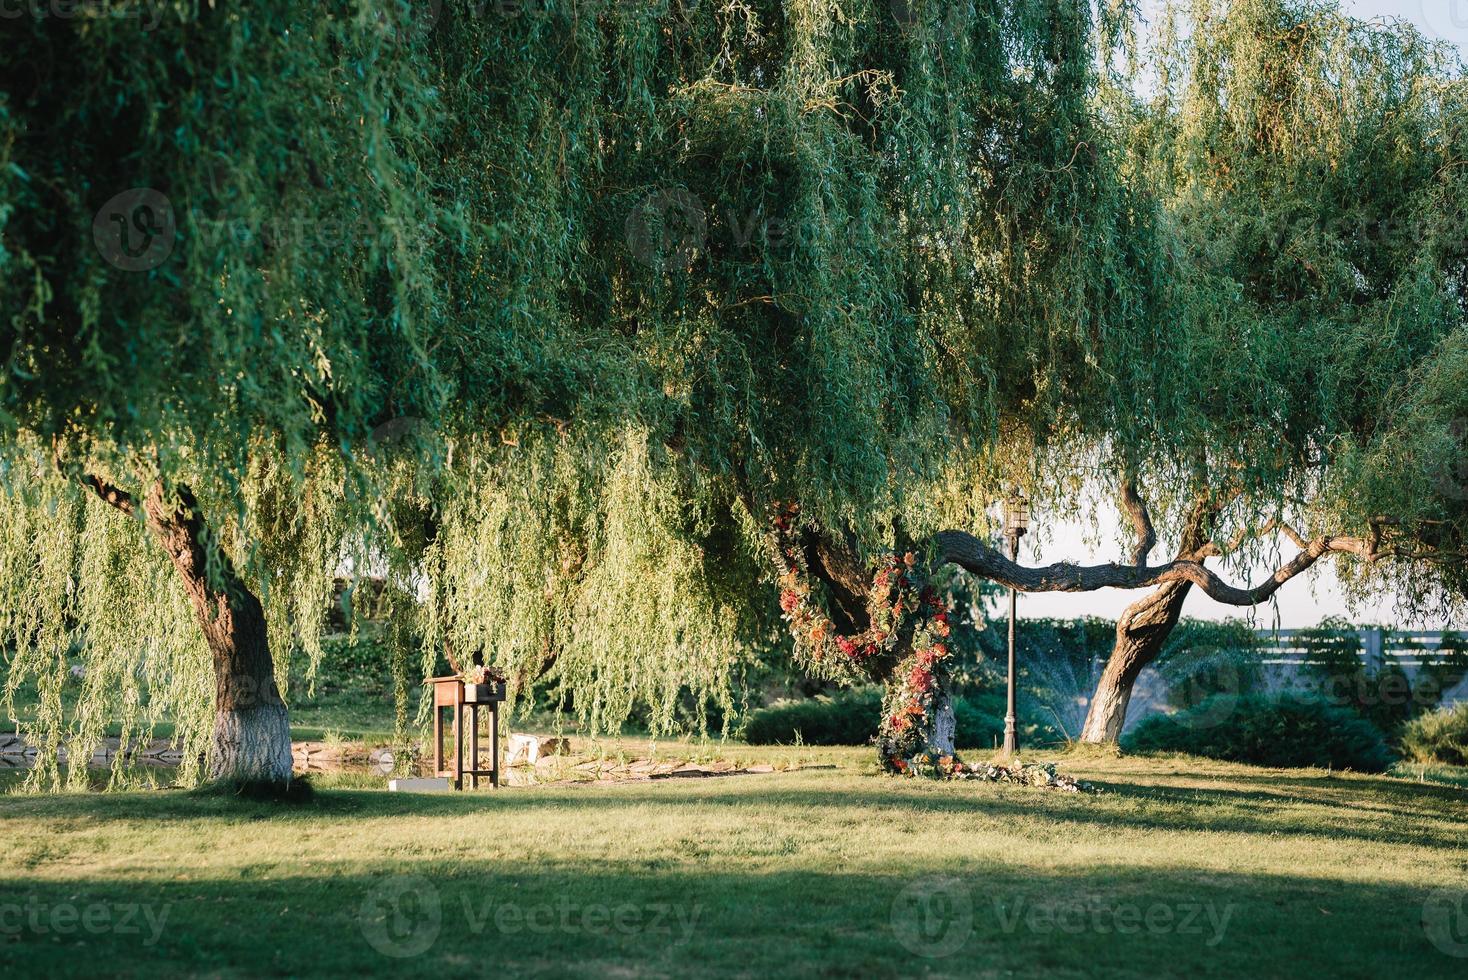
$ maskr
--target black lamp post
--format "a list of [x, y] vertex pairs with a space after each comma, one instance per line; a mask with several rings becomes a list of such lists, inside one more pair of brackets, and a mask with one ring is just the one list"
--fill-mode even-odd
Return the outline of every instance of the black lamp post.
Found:
[[[1016, 589], [1010, 588], [1008, 642], [1007, 715], [1006, 713], [1003, 752], [1012, 757], [1019, 750], [1016, 719], [1016, 656], [1015, 652], [1017, 593]], [[1009, 542], [1011, 560], [1017, 560], [1019, 538], [1027, 532], [1030, 514], [1028, 502], [1021, 491], [1017, 487], [1006, 501], [1004, 510], [1005, 524], [1004, 533]]]

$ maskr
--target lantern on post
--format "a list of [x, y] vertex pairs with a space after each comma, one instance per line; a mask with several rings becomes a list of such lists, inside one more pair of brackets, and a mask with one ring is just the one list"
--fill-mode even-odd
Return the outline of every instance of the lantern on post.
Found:
[[[1005, 722], [1003, 752], [1011, 757], [1019, 750], [1016, 715], [1016, 633], [1017, 589], [1010, 587], [1008, 638], [1007, 707]], [[1011, 561], [1017, 561], [1019, 538], [1027, 533], [1030, 517], [1029, 502], [1017, 486], [1005, 501], [1004, 510], [1004, 534], [1009, 543]]]

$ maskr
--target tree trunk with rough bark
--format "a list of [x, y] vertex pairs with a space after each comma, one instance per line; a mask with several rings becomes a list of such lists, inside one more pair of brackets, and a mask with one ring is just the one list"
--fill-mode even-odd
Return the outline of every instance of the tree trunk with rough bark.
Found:
[[[170, 498], [159, 483], [154, 485], [143, 502], [142, 518], [179, 573], [212, 656], [215, 679], [215, 716], [208, 767], [210, 778], [256, 783], [288, 784], [292, 775], [292, 753], [287, 709], [276, 684], [263, 607], [224, 554], [216, 549], [210, 569], [210, 530], [190, 489], [181, 485]], [[94, 478], [86, 480], [103, 500], [130, 515], [136, 513], [133, 497]]]
[[1117, 624], [1115, 645], [1092, 698], [1080, 737], [1081, 742], [1095, 744], [1118, 742], [1125, 723], [1127, 710], [1134, 686], [1142, 670], [1155, 660], [1177, 622], [1191, 584], [1185, 582], [1167, 584], [1127, 608]]

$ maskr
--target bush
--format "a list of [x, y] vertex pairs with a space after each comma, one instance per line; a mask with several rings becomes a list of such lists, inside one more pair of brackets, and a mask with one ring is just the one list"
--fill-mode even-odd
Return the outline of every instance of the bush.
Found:
[[1401, 733], [1400, 742], [1403, 754], [1412, 761], [1445, 765], [1468, 766], [1468, 701], [1451, 708], [1443, 708], [1420, 715], [1406, 724]]
[[743, 736], [748, 743], [757, 745], [794, 743], [797, 739], [808, 745], [861, 745], [871, 740], [876, 734], [881, 714], [881, 691], [875, 688], [866, 688], [803, 700], [783, 702], [750, 713]]
[[1122, 742], [1128, 752], [1173, 751], [1232, 761], [1275, 767], [1325, 767], [1382, 773], [1392, 761], [1380, 730], [1352, 711], [1312, 699], [1283, 696], [1278, 698], [1218, 695], [1189, 710], [1144, 719]]
[[[804, 700], [783, 702], [750, 713], [743, 738], [750, 744], [793, 744], [798, 732], [800, 741], [808, 745], [859, 745], [868, 743], [876, 735], [881, 715], [881, 692], [879, 688], [870, 687]], [[956, 747], [960, 749], [992, 749], [1002, 737], [1006, 698], [1002, 693], [990, 692], [955, 699]], [[1020, 735], [1023, 745], [1053, 744], [1061, 738], [1052, 726], [1027, 722], [1021, 718]]]

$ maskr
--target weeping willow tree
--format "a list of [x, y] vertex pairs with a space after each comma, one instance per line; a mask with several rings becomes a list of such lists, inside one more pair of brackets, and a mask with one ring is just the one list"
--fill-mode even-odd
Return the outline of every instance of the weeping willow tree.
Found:
[[[1172, 9], [1154, 50], [1143, 46], [1125, 7], [1048, 3], [904, 4], [820, 3], [660, 6], [581, 17], [573, 4], [465, 27], [454, 43], [504, 56], [460, 65], [456, 78], [546, 129], [514, 153], [507, 180], [535, 173], [533, 207], [555, 206], [569, 257], [566, 312], [582, 334], [623, 349], [638, 423], [599, 438], [561, 435], [502, 457], [497, 480], [460, 479], [459, 486], [529, 484], [500, 503], [442, 501], [456, 530], [441, 543], [435, 580], [452, 600], [435, 626], [468, 642], [495, 623], [498, 648], [526, 678], [549, 665], [595, 721], [614, 725], [644, 693], [666, 705], [678, 685], [706, 690], [752, 630], [768, 629], [770, 608], [726, 585], [774, 578], [783, 618], [811, 670], [888, 685], [880, 742], [889, 769], [937, 773], [953, 767], [943, 639], [952, 614], [931, 577], [945, 563], [1023, 590], [1155, 589], [1124, 615], [1086, 735], [1115, 737], [1132, 681], [1165, 638], [1191, 588], [1231, 605], [1254, 606], [1327, 555], [1359, 558], [1362, 590], [1399, 578], [1412, 602], [1453, 601], [1458, 561], [1455, 497], [1422, 470], [1445, 459], [1405, 428], [1434, 418], [1438, 442], [1454, 434], [1452, 336], [1461, 324], [1457, 72], [1445, 54], [1401, 26], [1352, 22], [1327, 3], [1240, 0]], [[1021, 567], [991, 546], [988, 506], [1014, 480], [1054, 514], [1095, 514], [1087, 487], [1113, 488], [1137, 535], [1122, 563]], [[1273, 552], [1277, 533], [1297, 548], [1264, 583], [1236, 586], [1205, 561], [1241, 569]], [[1176, 557], [1152, 565], [1160, 528]]]
[[453, 650], [485, 648], [523, 684], [544, 673], [594, 725], [616, 727], [639, 702], [666, 728], [680, 692], [720, 702], [743, 649], [788, 628], [810, 670], [888, 685], [883, 757], [894, 770], [952, 766], [943, 638], [951, 611], [929, 580], [946, 554], [940, 530], [977, 546], [994, 490], [1048, 445], [1095, 444], [1123, 421], [1137, 438], [1156, 438], [1157, 420], [1138, 415], [1124, 392], [1155, 387], [1166, 375], [1166, 340], [1152, 315], [1166, 294], [1158, 212], [1127, 187], [1115, 129], [1095, 111], [1105, 61], [1124, 20], [1064, 2], [944, 4], [861, 2], [674, 3], [588, 8], [570, 2], [475, 18], [446, 7], [433, 36], [468, 159], [480, 153], [509, 241], [523, 234], [539, 244], [506, 278], [553, 266], [563, 286], [510, 298], [568, 326], [580, 345], [606, 353], [616, 372], [585, 380], [597, 409], [459, 443], [452, 462], [404, 518], [403, 539], [426, 527], [412, 570], [429, 584], [422, 630]]
[[[333, 575], [346, 557], [370, 562], [382, 548], [390, 501], [439, 469], [453, 431], [494, 432], [514, 417], [554, 411], [579, 371], [596, 372], [592, 355], [555, 368], [546, 342], [555, 321], [530, 332], [526, 297], [555, 295], [560, 274], [528, 275], [519, 250], [534, 251], [556, 232], [502, 240], [488, 173], [463, 155], [468, 122], [451, 116], [430, 19], [417, 4], [114, 3], [104, 16], [12, 18], [0, 60], [0, 414], [0, 638], [9, 659], [6, 693], [14, 719], [16, 691], [33, 680], [42, 698], [28, 732], [47, 749], [33, 780], [55, 783], [60, 745], [84, 759], [111, 720], [132, 740], [166, 717], [176, 721], [190, 774], [284, 782], [292, 769], [283, 683], [294, 650], [314, 660]], [[86, 681], [73, 715], [64, 712], [59, 681], [79, 656]], [[423, 422], [427, 437], [391, 438], [407, 421]]]
[[[1158, 654], [1194, 586], [1221, 603], [1258, 605], [1322, 559], [1337, 557], [1356, 596], [1393, 585], [1409, 611], [1452, 609], [1461, 597], [1463, 513], [1456, 466], [1462, 404], [1441, 385], [1458, 367], [1464, 327], [1464, 83], [1456, 58], [1403, 23], [1352, 21], [1331, 3], [1284, 0], [1234, 0], [1166, 5], [1151, 46], [1150, 94], [1110, 102], [1130, 132], [1128, 166], [1133, 181], [1153, 190], [1166, 214], [1177, 284], [1168, 297], [1175, 411], [1162, 446], [1121, 438], [1111, 448], [1112, 485], [1136, 537], [1128, 568], [1090, 573], [1090, 584], [1159, 586], [1126, 610], [1082, 733], [1086, 741], [1113, 741], [1120, 735], [1133, 682]], [[1235, 587], [1202, 566], [1214, 555], [1239, 572], [1264, 564], [1274, 570], [1258, 584]], [[1148, 567], [1158, 513], [1176, 551], [1164, 571]], [[1079, 588], [1086, 572], [1028, 574], [1030, 587]]]
[[[1368, 499], [1392, 502], [1392, 537], [1450, 549], [1454, 527], [1395, 475], [1393, 428], [1453, 417], [1453, 364], [1425, 309], [1456, 310], [1447, 231], [1413, 280], [1402, 249], [1376, 261], [1304, 226], [1286, 249], [1252, 245], [1260, 202], [1300, 216], [1399, 157], [1421, 163], [1398, 188], [1414, 206], [1449, 200], [1459, 167], [1437, 170], [1406, 144], [1420, 135], [1451, 160], [1450, 87], [1404, 111], [1438, 68], [1395, 50], [1346, 57], [1339, 39], [1280, 62], [1259, 19], [1297, 7], [1242, 0], [1177, 41], [1152, 103], [1129, 96], [1128, 10], [1048, 0], [892, 4], [883, 0], [613, 4], [180, 4], [151, 32], [126, 18], [25, 21], [0, 60], [0, 288], [7, 311], [0, 403], [8, 523], [0, 538], [11, 694], [29, 677], [43, 690], [38, 739], [83, 748], [110, 712], [141, 729], [164, 711], [178, 716], [213, 773], [289, 778], [288, 729], [276, 678], [294, 649], [312, 653], [330, 577], [344, 558], [389, 567], [400, 623], [424, 648], [492, 657], [524, 688], [545, 679], [594, 727], [613, 728], [644, 705], [659, 731], [674, 726], [683, 698], [727, 708], [744, 651], [786, 629], [811, 671], [886, 684], [881, 758], [892, 771], [953, 771], [945, 634], [955, 614], [933, 576], [946, 563], [1026, 590], [1194, 585], [1256, 602], [1268, 595], [1227, 586], [1194, 555], [1148, 566], [1152, 527], [1205, 513], [1185, 543], [1218, 549], [1219, 527], [1309, 516], [1334, 536]], [[1146, 544], [1126, 566], [1022, 568], [989, 546], [989, 503], [1014, 480], [1059, 510], [1082, 509], [1081, 489], [1104, 473], [1125, 491]], [[74, 721], [63, 718], [58, 680], [73, 649], [95, 675]], [[1373, 118], [1399, 128], [1376, 148], [1355, 138]], [[1338, 75], [1363, 115], [1324, 104]], [[1412, 350], [1384, 340], [1413, 309]]]

